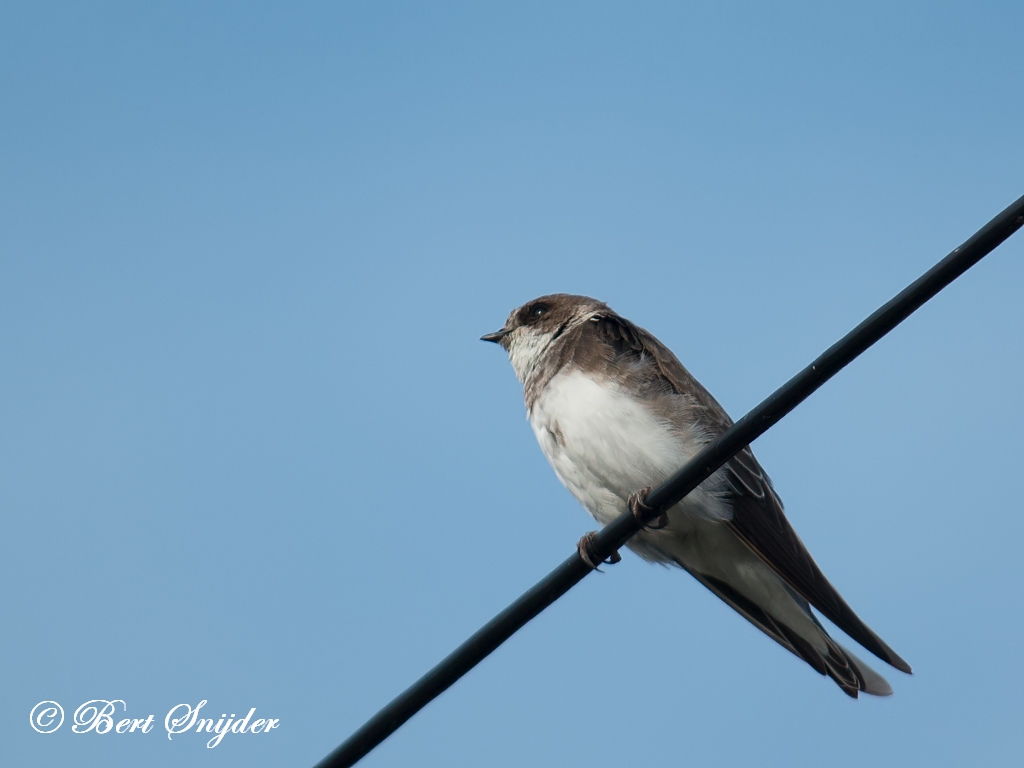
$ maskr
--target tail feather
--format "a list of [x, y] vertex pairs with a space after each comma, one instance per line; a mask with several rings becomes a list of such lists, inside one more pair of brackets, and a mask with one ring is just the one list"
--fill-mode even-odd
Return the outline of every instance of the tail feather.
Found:
[[883, 697], [892, 695], [893, 690], [888, 681], [849, 650], [836, 644], [847, 657], [850, 664], [857, 672], [862, 685], [861, 691], [868, 694]]
[[814, 616], [806, 600], [795, 593], [791, 592], [793, 599], [810, 617], [826, 646], [826, 654], [820, 652], [813, 643], [799, 632], [772, 615], [725, 582], [708, 575], [700, 573], [679, 563], [684, 568], [707, 588], [767, 635], [807, 663], [820, 674], [829, 676], [849, 697], [856, 698], [862, 693], [879, 696], [890, 696], [893, 691], [888, 682], [879, 674], [852, 653], [832, 639]]

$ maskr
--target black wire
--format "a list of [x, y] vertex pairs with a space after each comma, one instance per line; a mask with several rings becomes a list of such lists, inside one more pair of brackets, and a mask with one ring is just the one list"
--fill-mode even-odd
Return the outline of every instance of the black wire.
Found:
[[[645, 522], [653, 522], [662, 510], [678, 502], [745, 446], [764, 433], [835, 374], [1024, 225], [1024, 197], [1020, 198], [935, 266], [854, 329], [707, 446], [670, 479], [650, 493], [645, 500], [651, 509], [644, 514]], [[405, 691], [387, 705], [315, 767], [320, 768], [340, 768], [353, 765], [517, 631], [592, 571], [576, 552], [494, 618]], [[597, 534], [590, 549], [596, 561], [606, 559], [639, 531], [639, 522], [627, 510]]]

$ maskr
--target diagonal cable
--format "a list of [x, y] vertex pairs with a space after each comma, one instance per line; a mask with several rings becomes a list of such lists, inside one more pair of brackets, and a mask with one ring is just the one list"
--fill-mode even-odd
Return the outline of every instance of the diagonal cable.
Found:
[[[654, 522], [661, 512], [681, 500], [733, 456], [783, 418], [824, 383], [1024, 225], [1024, 197], [1020, 198], [900, 293], [889, 301], [709, 444], [672, 477], [647, 495], [644, 523]], [[496, 616], [416, 682], [388, 704], [318, 764], [315, 768], [344, 768], [357, 762], [432, 700], [458, 680], [528, 622], [593, 571], [576, 552]], [[640, 522], [627, 510], [596, 534], [590, 548], [595, 561], [606, 559], [639, 531]]]

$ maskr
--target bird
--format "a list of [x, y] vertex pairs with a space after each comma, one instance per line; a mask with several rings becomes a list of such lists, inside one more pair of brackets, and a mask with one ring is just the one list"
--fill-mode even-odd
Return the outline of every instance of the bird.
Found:
[[[539, 297], [513, 310], [500, 330], [480, 337], [503, 347], [523, 388], [528, 418], [540, 446], [560, 481], [602, 527], [630, 507], [637, 516], [648, 491], [668, 479], [709, 442], [733, 425], [726, 411], [659, 340], [600, 301], [586, 296], [558, 293]], [[656, 526], [644, 527], [626, 545], [644, 560], [681, 568], [759, 629], [856, 699], [859, 693], [888, 697], [893, 691], [886, 679], [833, 639], [810, 607], [814, 608], [872, 654], [908, 675], [912, 667], [859, 618], [822, 572], [786, 518], [783, 503], [748, 445], [681, 501], [662, 513]], [[579, 545], [581, 556], [592, 568], [585, 535]]]

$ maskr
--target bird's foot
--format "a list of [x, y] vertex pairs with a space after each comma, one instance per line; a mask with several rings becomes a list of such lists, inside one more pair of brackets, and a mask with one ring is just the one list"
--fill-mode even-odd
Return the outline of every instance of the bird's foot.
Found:
[[647, 487], [630, 496], [627, 503], [630, 510], [642, 529], [659, 530], [665, 528], [669, 522], [667, 514], [663, 509], [657, 518], [650, 523], [645, 523], [645, 514], [655, 509], [648, 505], [646, 501], [648, 495], [653, 488]]
[[[597, 535], [597, 531], [591, 531], [583, 535], [577, 544], [578, 552], [581, 558], [591, 569], [601, 571], [597, 564], [595, 564], [595, 557], [592, 552], [592, 544]], [[607, 560], [602, 561], [602, 564], [615, 564], [622, 560], [617, 550], [609, 556]]]

